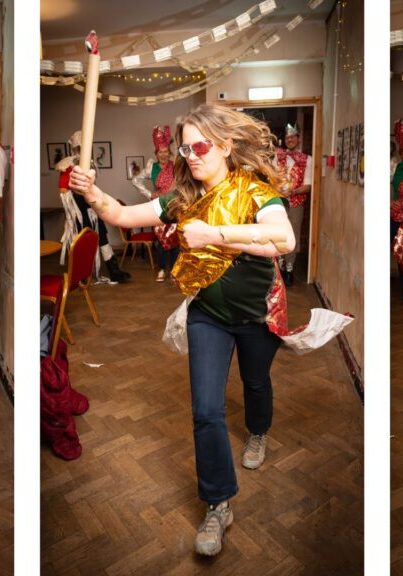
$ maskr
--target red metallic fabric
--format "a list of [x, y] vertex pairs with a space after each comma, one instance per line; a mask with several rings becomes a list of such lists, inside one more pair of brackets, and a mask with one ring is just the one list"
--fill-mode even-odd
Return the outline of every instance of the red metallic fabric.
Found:
[[393, 253], [400, 268], [403, 268], [403, 227], [401, 226], [400, 226], [394, 240], [393, 249]]

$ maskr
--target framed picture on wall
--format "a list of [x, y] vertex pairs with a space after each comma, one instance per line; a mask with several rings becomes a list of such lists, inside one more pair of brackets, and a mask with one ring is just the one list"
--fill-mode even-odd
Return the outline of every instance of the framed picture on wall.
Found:
[[67, 151], [66, 144], [63, 142], [59, 143], [47, 143], [47, 149], [48, 165], [50, 170], [54, 170], [57, 163], [61, 160], [67, 156]]
[[349, 179], [350, 183], [357, 184], [358, 174], [358, 159], [359, 151], [360, 129], [360, 125], [356, 125], [351, 128], [350, 149], [350, 168]]
[[100, 141], [98, 142], [93, 142], [93, 146], [92, 150], [93, 154], [93, 159], [98, 169], [112, 169], [112, 160], [111, 141]]
[[342, 177], [343, 159], [343, 130], [339, 130], [337, 134], [337, 138], [336, 161], [336, 178], [340, 181]]
[[138, 175], [144, 168], [144, 156], [126, 156], [126, 171], [127, 179], [130, 180], [136, 175]]
[[350, 134], [351, 130], [349, 126], [343, 130], [343, 158], [342, 179], [344, 182], [348, 182], [349, 178], [350, 154]]
[[359, 126], [359, 141], [358, 164], [358, 182], [360, 186], [364, 186], [364, 172], [365, 174], [364, 167], [364, 125], [362, 122]]

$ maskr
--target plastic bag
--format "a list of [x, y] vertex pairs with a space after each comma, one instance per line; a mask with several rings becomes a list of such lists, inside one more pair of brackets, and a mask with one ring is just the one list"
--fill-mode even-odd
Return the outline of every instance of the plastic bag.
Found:
[[320, 347], [327, 343], [331, 339], [339, 334], [347, 325], [351, 323], [354, 319], [351, 315], [346, 315], [322, 308], [311, 309], [311, 319], [304, 329], [293, 334], [281, 337], [285, 344], [298, 354], [302, 355]]
[[169, 317], [167, 320], [165, 329], [162, 340], [171, 350], [180, 354], [184, 355], [188, 353], [187, 329], [186, 325], [187, 321], [187, 313], [189, 305], [194, 298], [194, 296], [189, 296], [181, 303]]

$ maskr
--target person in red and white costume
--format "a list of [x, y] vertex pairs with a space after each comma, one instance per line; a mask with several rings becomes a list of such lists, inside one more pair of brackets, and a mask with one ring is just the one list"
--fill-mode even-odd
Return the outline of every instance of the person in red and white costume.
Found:
[[[174, 163], [172, 159], [171, 142], [172, 142], [169, 124], [164, 126], [156, 126], [153, 128], [152, 135], [156, 160], [150, 159], [147, 163], [146, 168], [140, 173], [133, 176], [132, 183], [146, 198], [153, 199], [167, 194], [175, 188], [174, 169]], [[176, 224], [163, 224], [154, 227], [157, 240], [155, 245], [157, 254], [158, 273], [156, 279], [157, 282], [163, 282], [166, 278], [167, 270], [172, 270], [179, 252], [178, 241], [178, 237], [176, 231]], [[147, 184], [153, 189], [151, 191], [147, 186]]]
[[[103, 221], [91, 208], [82, 196], [69, 189], [69, 180], [71, 172], [74, 166], [79, 163], [80, 157], [82, 134], [81, 129], [74, 132], [68, 141], [72, 150], [72, 155], [64, 158], [55, 165], [55, 170], [59, 172], [59, 186], [60, 198], [65, 211], [66, 218], [63, 235], [61, 239], [62, 245], [60, 264], [64, 264], [66, 256], [75, 237], [84, 227], [88, 227], [96, 231], [99, 237], [99, 248], [96, 255], [95, 264], [95, 278], [93, 284], [99, 284], [106, 283], [111, 284], [124, 283], [131, 277], [130, 273], [121, 270], [116, 256], [109, 242], [107, 229]], [[101, 275], [101, 256], [109, 273], [110, 278]]]
[[292, 286], [294, 279], [294, 267], [296, 258], [296, 254], [300, 251], [301, 235], [301, 231], [304, 214], [304, 208], [307, 203], [308, 197], [311, 191], [312, 179], [312, 157], [304, 153], [300, 150], [300, 131], [297, 125], [286, 124], [285, 133], [285, 149], [279, 148], [276, 154], [276, 163], [278, 168], [284, 170], [294, 184], [291, 192], [288, 197], [289, 205], [289, 209], [288, 216], [293, 228], [296, 241], [296, 246], [294, 251], [279, 259], [279, 263], [283, 274], [286, 286]]
[[392, 189], [392, 199], [390, 209], [390, 234], [391, 246], [397, 261], [398, 266], [401, 294], [403, 297], [403, 119], [400, 119], [395, 122], [394, 127], [395, 138], [400, 157], [400, 161], [395, 165], [395, 169], [391, 175]]

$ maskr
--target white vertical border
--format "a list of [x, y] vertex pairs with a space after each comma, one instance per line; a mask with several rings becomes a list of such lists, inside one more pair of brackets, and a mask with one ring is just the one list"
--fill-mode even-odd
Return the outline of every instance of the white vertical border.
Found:
[[40, 164], [39, 157], [39, 98], [40, 28], [39, 0], [15, 0], [15, 41], [14, 50], [15, 58], [14, 81], [15, 182], [14, 191], [14, 242], [15, 258], [14, 262], [15, 326], [14, 354], [15, 400], [15, 441], [14, 450], [15, 472], [15, 532], [15, 576], [37, 576], [40, 572], [39, 519], [39, 351], [39, 216], [40, 212], [39, 191]]
[[390, 3], [380, 6], [379, 2], [367, 0], [365, 4], [365, 164], [365, 357], [365, 576], [377, 576], [390, 574], [390, 287], [389, 209], [390, 89]]
[[[389, 573], [390, 559], [390, 429], [389, 425], [390, 397], [389, 383], [390, 379], [389, 214], [389, 149], [390, 101], [389, 50], [390, 13], [388, 4], [381, 9], [376, 1], [366, 0], [365, 5], [365, 275], [365, 569], [365, 576], [376, 576]], [[39, 576], [39, 329], [39, 186], [39, 0], [15, 0], [15, 177], [14, 200], [15, 260], [15, 365], [14, 369], [15, 385], [15, 576]]]

